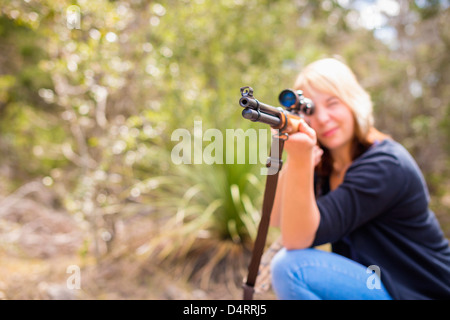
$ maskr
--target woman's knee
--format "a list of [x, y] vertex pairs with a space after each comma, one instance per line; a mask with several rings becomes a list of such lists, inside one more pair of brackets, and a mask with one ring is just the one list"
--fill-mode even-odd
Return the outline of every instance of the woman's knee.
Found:
[[272, 281], [276, 281], [282, 278], [292, 277], [299, 265], [306, 263], [310, 260], [316, 250], [308, 248], [309, 249], [293, 250], [287, 250], [283, 248], [276, 254], [272, 260], [271, 265]]
[[368, 290], [366, 285], [367, 271], [365, 267], [349, 259], [333, 253], [310, 248], [301, 250], [291, 250], [281, 249], [273, 259], [271, 264], [272, 282], [273, 287], [278, 297], [282, 299], [379, 299], [381, 297], [371, 290]]
[[287, 250], [283, 248], [274, 257], [271, 264], [271, 268], [272, 286], [278, 298], [283, 299], [317, 299], [318, 297], [309, 291], [308, 287], [305, 281], [302, 268], [309, 265], [315, 255], [315, 249]]

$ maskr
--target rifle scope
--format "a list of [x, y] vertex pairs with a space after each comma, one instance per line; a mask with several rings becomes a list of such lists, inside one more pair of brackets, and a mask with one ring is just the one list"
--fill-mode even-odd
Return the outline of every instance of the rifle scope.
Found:
[[314, 103], [309, 99], [303, 96], [303, 91], [299, 90], [295, 91], [290, 89], [286, 89], [281, 92], [279, 96], [279, 100], [280, 104], [284, 106], [288, 111], [296, 111], [296, 113], [302, 112], [306, 115], [312, 115], [314, 111]]

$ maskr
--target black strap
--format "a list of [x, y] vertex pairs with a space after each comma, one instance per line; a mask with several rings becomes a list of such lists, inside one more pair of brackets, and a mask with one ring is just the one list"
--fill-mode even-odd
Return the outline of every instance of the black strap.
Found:
[[251, 259], [248, 269], [248, 275], [243, 287], [243, 300], [253, 300], [254, 287], [258, 273], [261, 257], [264, 251], [270, 220], [270, 215], [273, 207], [276, 189], [277, 188], [278, 176], [282, 166], [282, 154], [285, 140], [287, 140], [287, 135], [279, 135], [279, 134], [272, 137], [271, 153], [267, 163], [268, 171], [262, 209], [262, 214], [258, 229], [257, 236], [255, 242]]

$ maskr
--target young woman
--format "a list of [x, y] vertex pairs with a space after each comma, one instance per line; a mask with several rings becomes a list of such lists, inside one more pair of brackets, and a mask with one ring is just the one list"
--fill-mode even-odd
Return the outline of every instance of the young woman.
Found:
[[[425, 182], [419, 168], [409, 153], [398, 143], [374, 128], [371, 99], [348, 67], [336, 59], [321, 59], [307, 66], [298, 76], [294, 89], [301, 91], [316, 104], [315, 113], [299, 124], [299, 132], [291, 135], [285, 143], [288, 159], [281, 173], [270, 224], [281, 229], [283, 248], [274, 258], [271, 265], [272, 284], [277, 297], [281, 299], [450, 299], [450, 247], [433, 212], [428, 208], [429, 196]], [[332, 253], [312, 248], [325, 243], [332, 243]]]

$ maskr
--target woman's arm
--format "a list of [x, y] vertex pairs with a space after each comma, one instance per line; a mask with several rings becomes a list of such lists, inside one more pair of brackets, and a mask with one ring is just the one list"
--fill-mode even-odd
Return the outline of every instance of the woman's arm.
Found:
[[[288, 169], [288, 162], [286, 162], [283, 167], [279, 175], [279, 179], [277, 185], [273, 208], [271, 214], [270, 226], [274, 227], [280, 227], [281, 207], [281, 198], [284, 191], [285, 176]], [[314, 155], [314, 166], [316, 166], [320, 161], [323, 154], [323, 150], [319, 146], [315, 146], [313, 151]]]
[[287, 169], [288, 163], [286, 163], [280, 173], [279, 176], [276, 190], [274, 202], [270, 218], [270, 225], [274, 227], [280, 227], [281, 209], [281, 198], [284, 191], [284, 187], [285, 175]]
[[281, 175], [275, 198], [272, 220], [271, 218], [272, 225], [278, 225], [281, 229], [283, 246], [288, 249], [300, 249], [309, 247], [314, 241], [316, 231], [320, 221], [320, 214], [315, 199], [313, 181], [314, 177], [316, 134], [303, 120], [299, 125], [299, 132], [291, 135], [285, 143], [285, 150], [287, 151], [290, 165], [288, 165], [284, 168], [285, 172]]
[[298, 166], [291, 166], [287, 172], [284, 187], [285, 191], [281, 198], [281, 207], [280, 226], [282, 235], [282, 239], [284, 247], [289, 250], [306, 248], [311, 246], [314, 240], [315, 236], [320, 220], [320, 215], [319, 210], [316, 204], [313, 188], [313, 171], [312, 160], [309, 164], [302, 160], [302, 164]]

